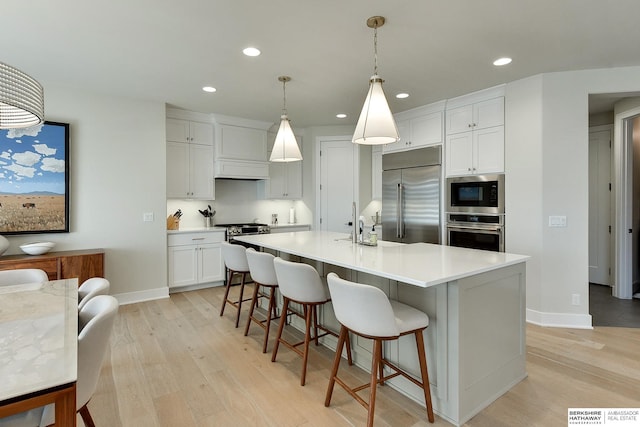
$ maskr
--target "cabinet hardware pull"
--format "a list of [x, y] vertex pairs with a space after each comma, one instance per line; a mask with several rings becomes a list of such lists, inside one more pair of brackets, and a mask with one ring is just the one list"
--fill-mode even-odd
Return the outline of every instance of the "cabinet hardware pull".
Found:
[[198, 237], [200, 238], [192, 238], [193, 241], [198, 240], [203, 240], [206, 238], [202, 237]]

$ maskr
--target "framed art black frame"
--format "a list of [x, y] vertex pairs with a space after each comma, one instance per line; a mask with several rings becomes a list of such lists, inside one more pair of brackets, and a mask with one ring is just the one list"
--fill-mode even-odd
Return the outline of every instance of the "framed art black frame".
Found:
[[10, 235], [44, 233], [69, 233], [69, 124], [47, 121], [40, 125], [21, 129], [0, 129], [0, 234]]

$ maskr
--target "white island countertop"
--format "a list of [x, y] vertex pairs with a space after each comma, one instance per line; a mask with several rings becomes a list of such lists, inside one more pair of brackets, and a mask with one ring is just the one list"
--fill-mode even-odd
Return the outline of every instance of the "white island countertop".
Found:
[[429, 287], [527, 261], [528, 256], [455, 247], [424, 243], [405, 244], [378, 240], [378, 246], [354, 245], [347, 234], [321, 231], [303, 231], [293, 233], [238, 236], [236, 240], [271, 249], [367, 273], [421, 287]]

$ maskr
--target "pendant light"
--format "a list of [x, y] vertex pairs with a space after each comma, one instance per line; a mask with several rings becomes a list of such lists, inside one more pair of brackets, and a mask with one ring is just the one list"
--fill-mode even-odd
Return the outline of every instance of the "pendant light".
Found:
[[399, 135], [395, 121], [390, 109], [381, 84], [385, 81], [378, 75], [377, 64], [377, 28], [381, 27], [385, 22], [385, 18], [381, 16], [375, 16], [367, 19], [367, 26], [374, 29], [374, 73], [370, 80], [369, 90], [362, 109], [352, 140], [353, 143], [369, 145], [376, 145], [392, 143], [399, 140]]
[[283, 108], [280, 125], [276, 136], [270, 159], [273, 162], [285, 162], [302, 161], [302, 156], [287, 115], [286, 104], [286, 83], [290, 81], [292, 77], [286, 76], [281, 76], [277, 79], [283, 83]]
[[36, 80], [19, 70], [6, 64], [0, 62], [0, 129], [6, 129], [23, 128], [37, 125], [44, 122], [44, 101], [43, 88]]

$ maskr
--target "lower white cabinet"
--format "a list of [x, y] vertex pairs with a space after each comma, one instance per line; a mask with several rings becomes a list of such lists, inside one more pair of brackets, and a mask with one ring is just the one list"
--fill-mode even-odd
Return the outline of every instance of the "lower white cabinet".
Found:
[[169, 234], [168, 239], [168, 284], [170, 289], [207, 283], [222, 282], [225, 277], [224, 265], [221, 252], [221, 245], [225, 237], [225, 231], [205, 231], [201, 232]]

